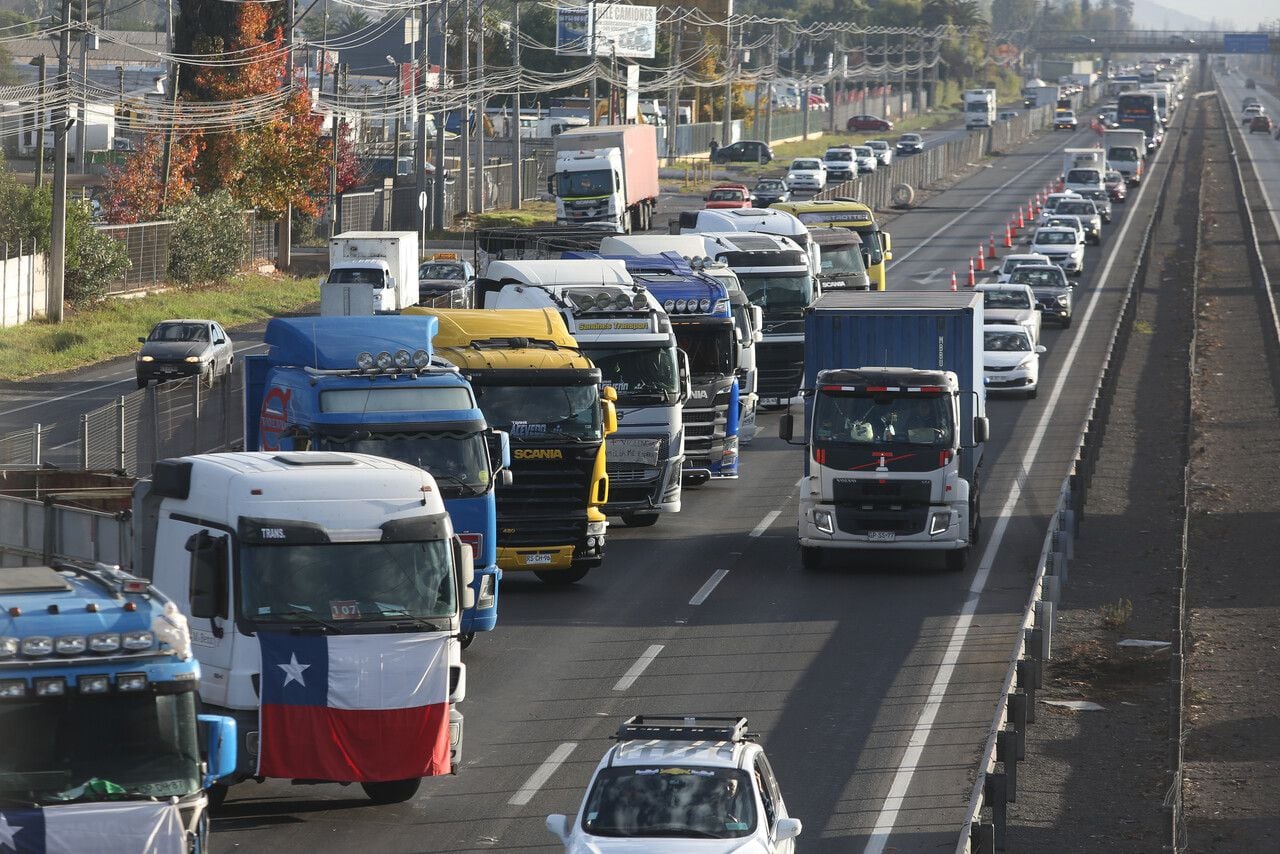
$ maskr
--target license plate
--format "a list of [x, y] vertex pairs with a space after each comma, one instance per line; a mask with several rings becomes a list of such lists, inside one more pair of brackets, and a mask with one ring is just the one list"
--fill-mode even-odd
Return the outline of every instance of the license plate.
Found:
[[552, 563], [553, 554], [549, 553], [534, 553], [521, 556], [523, 564], [527, 566], [542, 565], [548, 565]]
[[868, 533], [868, 540], [875, 542], [894, 542], [896, 539], [896, 532], [880, 531], [872, 531]]
[[761, 397], [759, 403], [763, 406], [775, 406], [779, 404], [779, 399], [776, 397]]

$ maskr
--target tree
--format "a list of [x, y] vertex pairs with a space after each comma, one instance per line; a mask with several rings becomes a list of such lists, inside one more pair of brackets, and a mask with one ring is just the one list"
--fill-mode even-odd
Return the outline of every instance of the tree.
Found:
[[992, 0], [990, 10], [992, 27], [997, 31], [1007, 32], [1012, 30], [1029, 29], [1035, 19], [1037, 10], [1035, 0]]
[[359, 9], [349, 9], [337, 29], [338, 34], [343, 35], [347, 35], [364, 29], [368, 27], [373, 23], [373, 19], [363, 11]]
[[104, 213], [108, 221], [114, 223], [130, 223], [158, 219], [164, 205], [181, 203], [195, 192], [194, 169], [201, 142], [197, 136], [177, 137], [172, 146], [169, 168], [169, 183], [167, 195], [164, 190], [163, 159], [163, 134], [154, 133], [146, 136], [139, 150], [130, 155], [123, 165], [109, 169], [104, 206]]

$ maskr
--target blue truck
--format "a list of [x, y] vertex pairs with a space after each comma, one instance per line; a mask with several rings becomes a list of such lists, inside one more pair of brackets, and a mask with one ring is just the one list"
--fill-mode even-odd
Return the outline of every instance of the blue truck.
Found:
[[18, 851], [101, 851], [103, 838], [112, 840], [112, 850], [183, 852], [208, 850], [208, 786], [235, 770], [237, 735], [233, 718], [197, 714], [200, 671], [186, 621], [175, 604], [147, 581], [105, 564], [65, 561], [50, 564], [0, 569], [0, 718], [4, 746], [0, 763], [0, 817], [7, 833], [0, 841]]
[[665, 308], [679, 347], [687, 354], [690, 365], [690, 396], [683, 406], [685, 455], [683, 474], [686, 483], [695, 485], [711, 479], [736, 479], [739, 473], [740, 388], [738, 378], [738, 353], [736, 324], [727, 287], [714, 277], [695, 271], [687, 260], [674, 251], [657, 255], [620, 257], [636, 284], [644, 285]]
[[435, 316], [405, 316], [272, 318], [264, 336], [269, 353], [245, 357], [245, 447], [253, 451], [317, 450], [366, 453], [411, 463], [432, 473], [457, 533], [473, 550], [475, 603], [462, 616], [462, 642], [467, 646], [478, 632], [493, 630], [497, 622], [500, 570], [497, 564], [495, 487], [510, 480], [509, 436], [488, 426], [470, 385], [457, 368], [435, 357], [432, 346], [439, 324]]
[[[890, 550], [943, 551], [948, 569], [963, 571], [979, 536], [981, 520], [981, 479], [984, 444], [988, 437], [983, 364], [983, 303], [981, 294], [938, 292], [836, 292], [824, 296], [805, 312], [804, 391], [805, 462], [799, 493], [799, 542], [803, 566], [816, 569], [826, 553], [870, 552]], [[780, 437], [791, 443], [795, 425], [789, 411], [780, 419]]]

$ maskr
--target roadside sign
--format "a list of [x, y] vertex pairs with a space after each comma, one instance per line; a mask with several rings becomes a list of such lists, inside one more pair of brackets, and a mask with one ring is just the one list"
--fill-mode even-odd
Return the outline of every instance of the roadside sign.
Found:
[[421, 212], [425, 212], [428, 204], [428, 197], [426, 191], [423, 191], [418, 194], [418, 207]]
[[1224, 33], [1223, 38], [1223, 52], [1230, 54], [1264, 54], [1270, 52], [1269, 37], [1268, 33], [1251, 32], [1253, 33]]

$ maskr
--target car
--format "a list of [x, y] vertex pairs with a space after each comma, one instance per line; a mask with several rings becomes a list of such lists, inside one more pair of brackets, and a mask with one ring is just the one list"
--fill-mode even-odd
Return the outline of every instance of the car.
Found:
[[1033, 399], [1037, 394], [1040, 355], [1046, 352], [1047, 348], [1034, 342], [1027, 330], [1021, 327], [1001, 324], [983, 324], [983, 339], [984, 384], [988, 395], [1004, 392], [1020, 394]]
[[905, 133], [900, 135], [896, 143], [896, 152], [900, 155], [907, 155], [914, 154], [924, 151], [924, 145], [922, 135], [915, 133]]
[[881, 165], [889, 166], [892, 161], [894, 150], [890, 143], [884, 140], [867, 140], [864, 145], [871, 148], [875, 153]]
[[1264, 107], [1259, 103], [1255, 103], [1249, 105], [1244, 108], [1242, 116], [1242, 125], [1249, 125], [1253, 118], [1264, 115], [1265, 111]]
[[804, 190], [818, 192], [825, 188], [827, 181], [827, 172], [822, 160], [815, 157], [795, 158], [787, 172], [786, 180], [789, 188], [793, 193], [798, 190]]
[[1069, 37], [1068, 42], [1074, 45], [1091, 45], [1095, 44], [1095, 38], [1083, 35], [1077, 34]]
[[217, 321], [202, 319], [173, 319], [158, 322], [147, 336], [138, 338], [141, 347], [136, 358], [136, 379], [139, 388], [144, 388], [151, 382], [195, 376], [204, 384], [211, 386], [217, 377], [230, 375], [233, 369], [234, 349], [230, 337]]
[[1072, 320], [1074, 289], [1061, 268], [1051, 263], [1017, 265], [1009, 279], [1009, 284], [1022, 284], [1031, 287], [1037, 301], [1037, 307], [1041, 314], [1042, 320], [1055, 323], [1065, 328], [1070, 326]]
[[1246, 96], [1242, 101], [1241, 109], [1243, 110], [1252, 105], [1256, 105], [1261, 103], [1256, 96]]
[[793, 854], [803, 822], [789, 815], [776, 776], [763, 750], [747, 730], [747, 718], [642, 715], [630, 718], [617, 729], [616, 742], [598, 763], [576, 816], [554, 814], [546, 817], [546, 828], [562, 842], [566, 854], [597, 852], [708, 852], [751, 852], [755, 854]]
[[1095, 245], [1100, 243], [1103, 218], [1098, 209], [1097, 203], [1091, 198], [1067, 199], [1060, 202], [1056, 209], [1054, 219], [1064, 215], [1073, 217], [1083, 225], [1086, 241]]
[[774, 154], [767, 142], [756, 140], [741, 140], [726, 146], [718, 147], [710, 158], [712, 163], [721, 164], [735, 162], [742, 162], [766, 164], [774, 160]]
[[997, 277], [994, 283], [1007, 283], [1015, 270], [1020, 266], [1031, 264], [1052, 264], [1048, 256], [1037, 253], [1018, 253], [1005, 256], [1000, 266], [996, 272]]
[[1058, 204], [1065, 199], [1078, 199], [1084, 196], [1074, 191], [1059, 191], [1046, 196], [1037, 221], [1040, 224], [1045, 224], [1054, 213]]
[[1034, 293], [1028, 285], [1003, 283], [977, 285], [975, 289], [983, 295], [984, 322], [988, 324], [1006, 324], [1025, 329], [1030, 336], [1033, 343], [1040, 343], [1041, 319]]
[[859, 173], [870, 173], [875, 171], [879, 163], [879, 159], [874, 150], [868, 146], [855, 146], [853, 150]]
[[844, 181], [852, 178], [858, 170], [857, 165], [857, 159], [851, 146], [846, 145], [829, 148], [823, 156], [823, 162], [826, 167], [828, 179], [832, 181]]
[[1268, 134], [1272, 129], [1272, 120], [1267, 115], [1259, 115], [1252, 118], [1249, 124], [1249, 133], [1252, 134], [1260, 131]]
[[1104, 173], [1104, 182], [1102, 188], [1081, 192], [1082, 197], [1093, 202], [1103, 224], [1108, 224], [1112, 221], [1113, 211], [1110, 194], [1106, 186]]
[[1014, 110], [1007, 110], [1001, 111], [997, 114], [997, 120], [1004, 121], [1008, 121], [1016, 119], [1020, 115], [1018, 111]]
[[1062, 129], [1076, 130], [1078, 126], [1077, 120], [1073, 110], [1059, 110], [1056, 113], [1054, 119], [1054, 130]]
[[1192, 46], [1196, 44], [1195, 39], [1190, 37], [1183, 36], [1174, 34], [1170, 36], [1168, 40], [1169, 44], [1181, 46]]
[[1109, 170], [1104, 174], [1104, 184], [1111, 202], [1116, 203], [1124, 203], [1127, 198], [1127, 182], [1123, 174], [1117, 171]]
[[1256, 89], [1256, 81], [1252, 78], [1246, 78], [1245, 83], [1245, 89]]
[[750, 191], [745, 185], [736, 183], [724, 183], [713, 186], [704, 197], [705, 209], [741, 209], [753, 207], [753, 201]]
[[757, 207], [767, 207], [775, 203], [791, 201], [791, 195], [785, 180], [777, 178], [760, 178], [751, 192], [755, 198]]
[[1070, 228], [1076, 231], [1082, 243], [1088, 243], [1088, 235], [1084, 225], [1080, 218], [1076, 216], [1059, 214], [1055, 214], [1045, 223], [1043, 227], [1056, 228]]
[[886, 132], [892, 130], [893, 125], [891, 121], [872, 115], [856, 115], [849, 118], [846, 123], [846, 131], [877, 131]]
[[1037, 229], [1033, 236], [1029, 252], [1045, 255], [1054, 263], [1062, 267], [1069, 274], [1080, 276], [1084, 266], [1084, 244], [1082, 231], [1076, 228], [1053, 226], [1045, 226]]
[[438, 252], [430, 259], [421, 263], [418, 270], [419, 292], [419, 304], [424, 306], [450, 308], [470, 308], [474, 303], [474, 292], [477, 274], [471, 263], [461, 259], [457, 252]]

